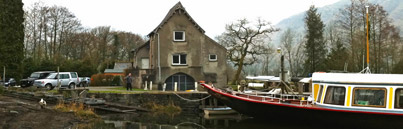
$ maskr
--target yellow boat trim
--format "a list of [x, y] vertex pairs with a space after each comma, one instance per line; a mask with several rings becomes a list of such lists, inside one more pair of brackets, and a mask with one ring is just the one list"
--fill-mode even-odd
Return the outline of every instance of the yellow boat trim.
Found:
[[393, 88], [391, 87], [389, 91], [390, 91], [389, 94], [389, 99], [388, 108], [391, 109], [392, 109], [393, 101]]
[[317, 100], [316, 100], [318, 95], [319, 85], [320, 84], [314, 84], [314, 99], [315, 103]]
[[351, 86], [348, 86], [347, 99], [346, 107], [347, 106], [351, 106]]
[[325, 93], [327, 86], [324, 86], [322, 90], [323, 90], [322, 93], [322, 95], [320, 99], [322, 100], [319, 102], [323, 103], [324, 99]]

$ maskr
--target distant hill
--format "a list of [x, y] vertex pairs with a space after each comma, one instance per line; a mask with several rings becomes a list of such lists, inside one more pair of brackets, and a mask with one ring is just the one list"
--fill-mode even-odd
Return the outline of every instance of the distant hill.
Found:
[[[403, 0], [369, 0], [370, 2], [375, 4], [377, 3], [383, 6], [385, 10], [389, 13], [389, 18], [393, 19], [393, 21], [394, 25], [399, 27], [401, 32], [400, 34], [403, 35]], [[298, 14], [285, 19], [281, 21], [278, 24], [274, 25], [282, 30], [289, 28], [290, 28], [294, 31], [300, 33], [304, 32], [305, 31], [304, 26], [304, 21], [303, 21], [306, 12], [302, 12]], [[339, 10], [346, 7], [346, 5], [350, 5], [350, 0], [340, 0], [340, 1], [333, 4], [318, 8], [318, 11], [321, 15], [322, 20], [326, 25], [331, 21], [332, 21], [336, 13], [339, 13]], [[273, 40], [273, 41], [276, 45], [280, 44], [279, 37], [281, 35], [282, 31], [281, 31], [274, 35]]]

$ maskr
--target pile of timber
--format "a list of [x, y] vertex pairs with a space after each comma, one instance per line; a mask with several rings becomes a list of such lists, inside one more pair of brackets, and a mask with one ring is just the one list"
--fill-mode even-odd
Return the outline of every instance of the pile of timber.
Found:
[[93, 108], [97, 110], [101, 110], [106, 111], [118, 113], [134, 113], [138, 111], [145, 112], [149, 112], [150, 110], [144, 108], [132, 106], [123, 105], [115, 103], [109, 103], [107, 102], [101, 105], [97, 105], [91, 106]]

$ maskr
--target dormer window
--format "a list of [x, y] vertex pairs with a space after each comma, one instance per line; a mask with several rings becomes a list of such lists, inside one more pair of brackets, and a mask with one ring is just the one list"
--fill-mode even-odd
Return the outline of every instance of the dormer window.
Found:
[[174, 31], [174, 36], [173, 34], [174, 40], [175, 41], [185, 41], [185, 32], [183, 31]]
[[217, 61], [217, 55], [213, 54], [210, 54], [209, 57], [209, 61]]

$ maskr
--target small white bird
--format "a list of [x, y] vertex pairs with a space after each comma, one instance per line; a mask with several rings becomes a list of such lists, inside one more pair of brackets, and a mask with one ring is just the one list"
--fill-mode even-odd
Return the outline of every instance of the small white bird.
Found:
[[41, 109], [43, 109], [46, 105], [46, 101], [42, 100], [44, 99], [42, 97], [40, 101], [39, 102], [40, 107], [41, 105]]

